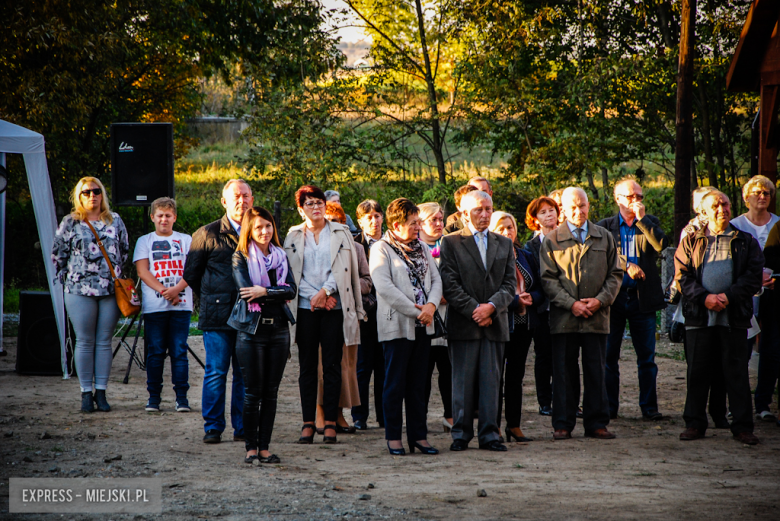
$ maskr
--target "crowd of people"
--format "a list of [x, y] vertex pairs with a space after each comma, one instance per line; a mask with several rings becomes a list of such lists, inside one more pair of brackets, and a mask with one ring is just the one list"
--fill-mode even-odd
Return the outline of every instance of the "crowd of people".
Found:
[[[506, 442], [530, 442], [521, 429], [525, 367], [531, 344], [535, 353], [534, 371], [539, 415], [550, 416], [555, 440], [570, 439], [580, 417], [586, 438], [613, 439], [608, 426], [620, 409], [620, 350], [627, 324], [637, 358], [638, 404], [644, 421], [661, 421], [656, 388], [656, 312], [677, 303], [676, 320], [684, 330], [687, 378], [683, 441], [703, 438], [708, 428], [707, 405], [715, 428], [729, 428], [739, 442], [757, 444], [747, 365], [760, 330], [758, 386], [755, 392], [755, 418], [777, 422], [769, 409], [780, 372], [780, 301], [774, 284], [780, 270], [780, 218], [768, 210], [776, 187], [760, 174], [743, 185], [746, 213], [732, 219], [729, 196], [711, 187], [693, 192], [696, 215], [683, 232], [674, 257], [675, 273], [665, 293], [658, 266], [659, 255], [673, 243], [645, 206], [642, 187], [633, 179], [623, 179], [613, 186], [618, 213], [595, 223], [591, 218], [587, 192], [572, 186], [530, 201], [523, 222], [536, 235], [522, 246], [515, 215], [494, 209], [490, 181], [476, 176], [454, 193], [457, 212], [447, 218], [440, 204], [398, 198], [385, 207], [371, 199], [357, 205], [357, 227], [341, 207], [338, 192], [305, 184], [294, 195], [302, 223], [289, 229], [282, 244], [273, 215], [255, 204], [250, 185], [240, 178], [226, 182], [220, 198], [226, 214], [190, 235], [174, 231], [177, 203], [168, 197], [153, 201], [150, 213], [156, 231], [138, 238], [132, 257], [142, 284], [147, 356], [147, 412], [161, 411], [164, 359], [169, 356], [176, 412], [189, 412], [187, 341], [195, 294], [199, 297], [198, 329], [202, 330], [206, 357], [201, 404], [205, 443], [220, 443], [226, 427], [227, 381], [232, 366], [230, 413], [233, 440], [245, 442], [245, 462], [278, 463], [281, 459], [270, 451], [279, 387], [293, 344], [298, 345], [301, 444], [337, 442], [337, 436], [369, 429], [369, 391], [373, 375], [375, 417], [392, 455], [440, 453], [427, 440], [434, 369], [442, 401], [441, 422], [452, 437], [451, 451], [465, 451], [476, 434], [480, 450], [507, 451]], [[76, 337], [75, 358], [84, 412], [110, 411], [106, 391], [112, 360], [111, 340], [119, 318], [110, 266], [120, 279], [130, 251], [128, 233], [120, 217], [109, 209], [105, 188], [97, 178], [84, 177], [71, 192], [73, 210], [58, 227], [51, 257], [65, 292], [65, 303]]]

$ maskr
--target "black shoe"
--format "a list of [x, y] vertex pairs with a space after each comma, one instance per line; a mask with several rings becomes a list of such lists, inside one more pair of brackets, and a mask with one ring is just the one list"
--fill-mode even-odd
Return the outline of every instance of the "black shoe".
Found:
[[[301, 435], [298, 441], [298, 444], [313, 444], [314, 433], [310, 436], [305, 436]], [[310, 429], [314, 432], [316, 429], [315, 425], [311, 423], [305, 423], [302, 427], [302, 433], [306, 428]]]
[[260, 463], [271, 464], [276, 464], [281, 463], [280, 459], [277, 455], [273, 454], [269, 455], [271, 456], [265, 457], [260, 457], [259, 459]]
[[464, 440], [460, 439], [455, 439], [457, 440], [454, 440], [450, 447], [450, 451], [464, 451], [468, 449], [468, 444], [469, 443]]
[[642, 413], [643, 420], [648, 421], [659, 421], [664, 419], [663, 415], [655, 409], [650, 409]]
[[387, 447], [390, 454], [390, 455], [397, 456], [404, 456], [406, 453], [404, 448], [403, 447], [395, 449], [390, 447], [389, 444], [389, 440], [387, 443]]
[[82, 400], [81, 411], [87, 413], [91, 413], [95, 411], [93, 400], [94, 400], [92, 392], [81, 392]]
[[421, 453], [430, 455], [434, 455], [439, 454], [439, 450], [431, 446], [427, 447], [420, 445], [417, 441], [413, 442], [409, 441], [409, 449], [410, 453], [414, 453], [417, 448]]
[[221, 432], [215, 429], [207, 430], [203, 439], [203, 442], [209, 444], [216, 444], [221, 442]]
[[[330, 436], [324, 435], [323, 438], [323, 443], [328, 444], [336, 444], [337, 442], [337, 437], [335, 436]], [[334, 432], [334, 435], [337, 431], [336, 430], [336, 426], [334, 425], [329, 425], [329, 424], [324, 427], [323, 431], [325, 432], [329, 431], [329, 430]]]
[[540, 406], [539, 409], [539, 414], [543, 416], [551, 416], [552, 414], [552, 408], [549, 406]]
[[355, 420], [354, 423], [354, 427], [355, 429], [360, 431], [364, 430], [368, 430], [367, 423], [363, 420]]
[[356, 428], [354, 426], [350, 426], [344, 427], [340, 425], [336, 424], [336, 432], [338, 433], [349, 434], [353, 434], [356, 432]]
[[583, 414], [582, 407], [578, 407], [576, 413], [576, 418], [583, 418]]
[[479, 447], [482, 450], [488, 450], [498, 452], [503, 452], [508, 450], [506, 446], [497, 440], [495, 440], [485, 444], [480, 444]]
[[247, 457], [246, 457], [244, 461], [247, 464], [252, 464], [254, 461], [259, 459], [260, 458], [256, 455], [252, 455]]
[[104, 412], [110, 412], [111, 408], [106, 399], [105, 390], [95, 390], [94, 400], [98, 410]]

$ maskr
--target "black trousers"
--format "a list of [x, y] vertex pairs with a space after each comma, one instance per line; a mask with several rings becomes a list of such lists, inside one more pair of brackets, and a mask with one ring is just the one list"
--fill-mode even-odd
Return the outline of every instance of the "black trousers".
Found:
[[[501, 380], [499, 386], [499, 394], [497, 423], [500, 432], [502, 404], [505, 400], [505, 406], [506, 428], [515, 428], [520, 426], [522, 412], [523, 390], [523, 381], [525, 373], [527, 357], [533, 336], [533, 330], [529, 330], [523, 325], [516, 325], [515, 330], [511, 333], [509, 342], [505, 344], [504, 359], [501, 370]], [[510, 321], [514, 317], [510, 313]]]
[[299, 384], [302, 414], [304, 423], [314, 423], [315, 419], [318, 384], [318, 366], [320, 345], [322, 349], [323, 383], [323, 408], [326, 422], [336, 422], [338, 416], [341, 387], [341, 363], [344, 340], [343, 329], [343, 314], [340, 309], [328, 311], [322, 310], [315, 311], [299, 308], [296, 329], [296, 340], [299, 350], [299, 361], [300, 367]]
[[539, 313], [539, 324], [533, 331], [533, 340], [535, 357], [534, 368], [534, 374], [536, 383], [537, 399], [539, 406], [552, 406], [553, 387], [552, 383], [553, 379], [552, 344], [549, 322], [549, 312]]
[[716, 326], [699, 329], [686, 330], [687, 342], [687, 393], [683, 417], [687, 427], [705, 431], [708, 426], [706, 414], [707, 399], [717, 368], [722, 368], [729, 404], [733, 419], [731, 426], [732, 433], [736, 435], [742, 432], [753, 432], [753, 415], [748, 370], [748, 352], [745, 347], [747, 338], [747, 330], [743, 329]]
[[572, 431], [576, 424], [576, 413], [580, 394], [578, 362], [581, 348], [584, 390], [583, 405], [583, 422], [586, 432], [606, 427], [609, 423], [609, 407], [605, 382], [605, 374], [607, 339], [608, 335], [593, 333], [564, 333], [562, 334], [552, 334], [554, 385], [552, 422], [554, 429]]
[[427, 439], [426, 405], [424, 393], [430, 345], [430, 339], [426, 333], [426, 327], [415, 327], [415, 340], [411, 341], [405, 338], [382, 342], [386, 364], [386, 369], [383, 402], [386, 440], [402, 440], [403, 418], [402, 410], [405, 404], [406, 412], [407, 438], [410, 443]]
[[438, 386], [443, 404], [443, 418], [452, 418], [452, 367], [449, 356], [449, 350], [447, 345], [432, 345], [430, 349], [425, 393], [426, 399], [426, 415], [428, 410], [428, 406], [432, 389], [432, 378], [435, 367], [438, 367]]
[[281, 327], [259, 326], [255, 335], [239, 332], [236, 348], [236, 353], [244, 380], [245, 392], [243, 410], [243, 418], [246, 450], [268, 450], [276, 414], [278, 390], [288, 358], [290, 347], [290, 338], [289, 329], [286, 323]]
[[[727, 414], [727, 396], [725, 380], [721, 365], [715, 365], [712, 369], [709, 395], [708, 412], [714, 423], [721, 420], [726, 420]], [[683, 334], [683, 342], [684, 354], [687, 363], [688, 344], [687, 334]]]
[[385, 373], [385, 363], [382, 347], [378, 340], [377, 321], [377, 307], [367, 312], [367, 322], [360, 322], [361, 342], [358, 348], [357, 377], [360, 400], [360, 405], [353, 407], [351, 412], [353, 421], [367, 421], [369, 416], [369, 391], [372, 373], [374, 381], [374, 399], [376, 418], [380, 426], [384, 426], [384, 417], [382, 401]]

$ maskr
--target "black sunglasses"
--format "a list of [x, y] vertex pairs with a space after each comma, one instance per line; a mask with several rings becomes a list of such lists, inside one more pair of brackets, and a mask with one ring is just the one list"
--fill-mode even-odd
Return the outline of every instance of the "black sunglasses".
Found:
[[95, 189], [90, 189], [82, 190], [80, 194], [88, 198], [90, 194], [91, 194], [95, 196], [102, 195], [102, 190], [99, 188], [93, 188]]

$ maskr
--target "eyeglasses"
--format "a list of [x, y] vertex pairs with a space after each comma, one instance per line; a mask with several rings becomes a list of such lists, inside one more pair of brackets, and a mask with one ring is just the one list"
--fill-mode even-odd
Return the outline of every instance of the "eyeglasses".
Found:
[[756, 192], [752, 192], [748, 195], [759, 197], [770, 197], [771, 195], [769, 191], [754, 191]]
[[321, 201], [322, 200], [319, 200], [315, 201], [310, 201], [306, 202], [303, 206], [309, 209], [321, 208], [325, 206], [325, 202]]
[[644, 197], [643, 194], [628, 194], [630, 195], [623, 194], [619, 194], [619, 196], [624, 198], [628, 200], [631, 200], [642, 201]]
[[96, 196], [102, 195], [102, 190], [99, 188], [93, 188], [95, 189], [90, 189], [82, 190], [81, 193], [82, 196], [88, 197], [91, 195], [89, 194]]

